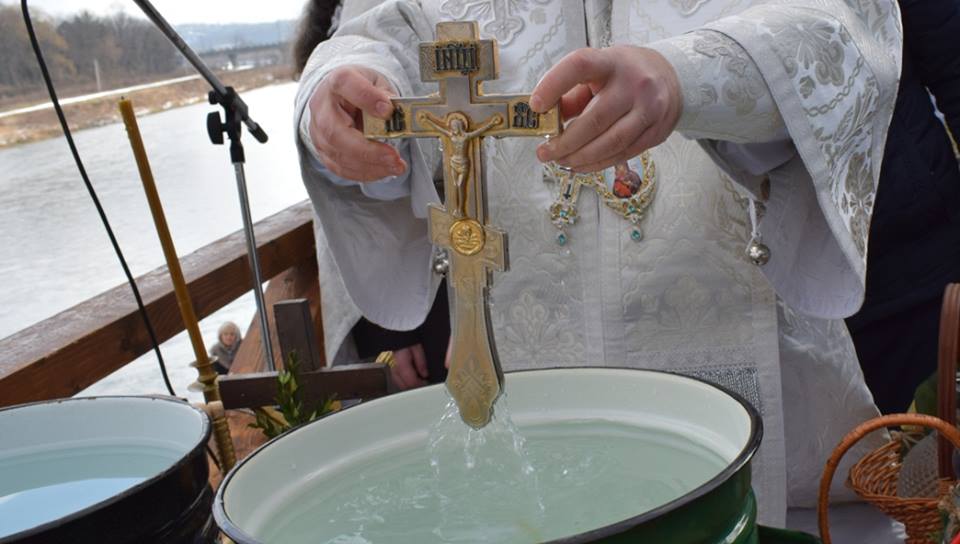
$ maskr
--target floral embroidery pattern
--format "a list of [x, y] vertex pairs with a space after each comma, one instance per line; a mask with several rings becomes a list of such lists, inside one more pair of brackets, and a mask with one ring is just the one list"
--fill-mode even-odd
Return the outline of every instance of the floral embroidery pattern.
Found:
[[744, 135], [749, 134], [756, 140], [774, 140], [782, 137], [783, 122], [762, 75], [751, 58], [739, 44], [723, 34], [709, 30], [702, 30], [676, 37], [670, 41], [698, 66], [696, 74], [684, 74], [687, 78], [696, 80], [698, 85], [685, 96], [685, 113], [681, 121], [680, 130], [689, 137], [701, 139], [727, 140], [733, 142], [744, 142]]
[[[842, 17], [809, 16], [805, 9], [786, 9], [769, 7], [760, 9], [757, 20], [735, 15], [715, 28], [735, 36], [742, 27], [762, 36], [796, 89], [798, 104], [806, 114], [815, 144], [821, 153], [812, 157], [812, 172], [822, 172], [814, 182], [829, 190], [834, 208], [824, 210], [825, 215], [848, 232], [848, 256], [852, 261], [859, 257], [861, 267], [865, 264], [869, 218], [872, 212], [882, 149], [883, 130], [892, 110], [893, 99], [886, 86], [882, 90], [877, 75], [887, 75], [899, 60], [894, 54], [893, 64], [878, 61], [871, 64], [850, 33], [854, 29], [841, 22]], [[849, 0], [848, 5], [877, 38], [877, 45], [888, 51], [899, 51], [899, 19], [889, 13], [890, 5], [878, 2], [865, 3]], [[790, 130], [802, 130], [798, 125]]]
[[687, 16], [694, 14], [701, 7], [709, 1], [707, 0], [670, 0], [670, 3], [675, 6], [682, 15]]
[[[562, 12], [556, 15], [555, 21], [544, 34], [518, 61], [518, 66], [527, 66], [528, 62], [537, 54], [544, 50], [548, 43], [556, 36], [558, 31], [563, 27], [564, 19]], [[537, 73], [542, 75], [542, 71]]]
[[[838, 22], [824, 19], [799, 23], [787, 13], [768, 21], [769, 43], [777, 43], [776, 49], [789, 76], [799, 83], [798, 89], [805, 110], [814, 117], [824, 117], [825, 121], [815, 133], [827, 165], [834, 174], [829, 181], [832, 196], [860, 257], [865, 259], [870, 216], [873, 208], [875, 189], [875, 167], [869, 152], [873, 144], [874, 133], [872, 128], [880, 111], [878, 107], [879, 92], [878, 84], [846, 30]], [[821, 127], [837, 127], [830, 134]]]
[[573, 333], [565, 324], [569, 318], [563, 306], [556, 306], [550, 309], [528, 291], [522, 293], [517, 301], [510, 305], [503, 317], [505, 322], [496, 328], [503, 331], [506, 342], [500, 351], [507, 351], [505, 358], [511, 361], [526, 362], [549, 360], [555, 362], [566, 360], [573, 356], [579, 355]]
[[839, 86], [844, 82], [843, 64], [846, 46], [850, 45], [850, 37], [845, 30], [833, 23], [822, 19], [801, 20], [773, 27], [772, 35], [783, 52], [782, 60], [789, 76], [793, 77], [797, 75], [801, 66], [805, 70], [809, 70], [812, 66], [818, 83]]
[[870, 223], [870, 213], [874, 204], [875, 186], [873, 181], [871, 164], [864, 153], [856, 153], [851, 158], [848, 165], [848, 171], [845, 182], [844, 192], [841, 197], [841, 209], [850, 216], [850, 229], [859, 252], [865, 255]]
[[501, 46], [509, 45], [524, 28], [526, 15], [532, 11], [533, 21], [540, 20], [545, 22], [545, 15], [536, 6], [549, 4], [550, 0], [447, 0], [440, 5], [440, 12], [453, 19], [474, 19], [482, 22], [482, 31], [499, 41]]
[[[753, 112], [756, 108], [758, 101], [768, 95], [766, 85], [753, 63], [739, 47], [733, 47], [730, 41], [717, 34], [710, 32], [697, 33], [697, 38], [694, 44], [694, 50], [702, 55], [711, 58], [722, 58], [722, 66], [729, 76], [723, 80], [722, 97], [725, 104], [734, 108], [739, 117]], [[707, 85], [701, 88], [701, 93], [706, 100], [716, 99], [716, 90]]]

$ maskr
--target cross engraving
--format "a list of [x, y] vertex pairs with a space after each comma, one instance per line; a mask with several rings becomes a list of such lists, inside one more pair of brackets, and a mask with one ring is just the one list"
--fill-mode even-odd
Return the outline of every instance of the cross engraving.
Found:
[[507, 233], [488, 223], [481, 140], [485, 137], [524, 137], [559, 134], [560, 124], [558, 109], [538, 114], [529, 107], [529, 95], [483, 95], [481, 82], [498, 78], [498, 52], [495, 40], [480, 40], [476, 22], [446, 22], [437, 24], [437, 41], [420, 44], [419, 52], [421, 79], [426, 82], [437, 81], [440, 92], [427, 97], [394, 99], [395, 113], [388, 122], [364, 114], [365, 135], [369, 138], [440, 138], [443, 150], [445, 205], [431, 204], [429, 214], [430, 237], [434, 245], [447, 249], [450, 256], [448, 282], [453, 292], [451, 299], [452, 332], [450, 366], [446, 383], [459, 408], [462, 421], [475, 428], [486, 426], [492, 416], [493, 405], [501, 393], [503, 376], [497, 356], [487, 301], [493, 272], [508, 270]]

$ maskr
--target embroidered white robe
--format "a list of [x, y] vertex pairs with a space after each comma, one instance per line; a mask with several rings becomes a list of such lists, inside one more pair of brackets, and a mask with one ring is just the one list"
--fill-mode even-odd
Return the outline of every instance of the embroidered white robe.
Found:
[[[333, 182], [318, 165], [302, 128], [306, 103], [319, 80], [334, 67], [358, 63], [383, 73], [403, 96], [424, 96], [436, 90], [419, 79], [416, 43], [432, 40], [436, 21], [478, 19], [482, 35], [500, 41], [500, 80], [484, 83], [485, 92], [530, 92], [544, 72], [568, 52], [581, 47], [623, 43], [653, 47], [665, 55], [679, 72], [685, 107], [677, 132], [650, 152], [657, 169], [657, 194], [642, 225], [643, 240], [633, 241], [630, 225], [587, 191], [580, 192], [578, 223], [567, 231], [571, 241], [559, 247], [547, 210], [557, 191], [534, 156], [536, 142], [526, 139], [486, 141], [485, 161], [491, 222], [510, 232], [511, 270], [494, 276], [492, 319], [503, 369], [596, 365], [666, 369], [701, 377], [736, 390], [762, 411], [764, 442], [753, 469], [764, 524], [783, 525], [786, 505], [812, 505], [822, 464], [843, 433], [877, 412], [862, 379], [851, 341], [840, 318], [853, 313], [862, 301], [869, 220], [899, 74], [900, 16], [893, 0], [628, 0], [395, 0], [377, 5], [345, 23], [332, 39], [316, 48], [303, 75], [296, 110], [303, 176], [318, 216], [318, 246], [327, 355], [330, 361], [349, 352], [348, 332], [361, 314], [387, 328], [402, 330], [418, 327], [430, 308], [440, 278], [434, 275], [425, 217], [427, 203], [438, 200], [433, 182], [439, 159], [436, 141], [418, 140], [403, 145], [412, 169], [403, 179], [383, 182], [384, 189]], [[767, 266], [756, 268], [744, 256], [751, 231], [746, 202], [760, 196], [765, 179], [770, 187], [759, 229], [773, 256]]]

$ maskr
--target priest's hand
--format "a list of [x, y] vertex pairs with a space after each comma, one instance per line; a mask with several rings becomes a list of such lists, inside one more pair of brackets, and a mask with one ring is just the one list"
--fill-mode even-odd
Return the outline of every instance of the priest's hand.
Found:
[[309, 130], [311, 139], [324, 165], [337, 176], [354, 181], [371, 181], [402, 174], [407, 167], [395, 148], [385, 143], [368, 140], [363, 135], [362, 112], [386, 119], [394, 112], [390, 98], [397, 94], [388, 80], [376, 71], [364, 67], [347, 65], [335, 69], [323, 77], [309, 101], [311, 120]]
[[543, 162], [552, 161], [578, 172], [592, 172], [621, 163], [664, 141], [674, 129], [680, 116], [683, 101], [680, 84], [675, 70], [661, 54], [651, 49], [632, 46], [617, 46], [603, 49], [580, 49], [566, 56], [545, 74], [533, 92], [530, 104], [535, 111], [543, 112], [559, 103], [562, 118], [572, 120], [561, 135], [538, 147], [537, 156]]
[[429, 375], [425, 353], [421, 343], [394, 351], [394, 362], [390, 369], [392, 381], [402, 390], [406, 390], [427, 385], [427, 380]]

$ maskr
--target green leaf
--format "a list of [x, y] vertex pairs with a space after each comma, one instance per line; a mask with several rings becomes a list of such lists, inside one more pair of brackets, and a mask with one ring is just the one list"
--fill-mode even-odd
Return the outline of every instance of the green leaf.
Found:
[[299, 383], [299, 366], [300, 362], [296, 352], [291, 352], [284, 368], [277, 373], [277, 393], [274, 400], [278, 409], [287, 423], [287, 426], [280, 425], [271, 418], [258, 411], [256, 423], [249, 426], [251, 427], [261, 429], [267, 437], [272, 438], [290, 429], [315, 420], [323, 415], [333, 411], [334, 395], [330, 396], [319, 403], [319, 407], [305, 415], [304, 399], [301, 398], [301, 389]]

